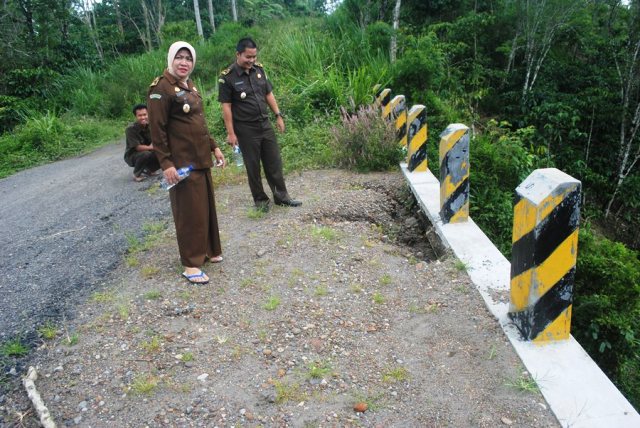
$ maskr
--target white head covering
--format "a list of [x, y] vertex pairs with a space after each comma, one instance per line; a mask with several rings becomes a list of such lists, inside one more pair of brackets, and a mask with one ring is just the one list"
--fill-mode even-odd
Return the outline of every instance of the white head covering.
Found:
[[191, 72], [195, 68], [196, 60], [196, 52], [192, 45], [186, 42], [182, 41], [177, 41], [171, 45], [169, 49], [167, 58], [168, 64], [168, 69], [169, 73], [176, 77], [176, 75], [172, 67], [172, 64], [177, 54], [180, 49], [187, 48], [191, 53], [193, 60], [193, 66]]

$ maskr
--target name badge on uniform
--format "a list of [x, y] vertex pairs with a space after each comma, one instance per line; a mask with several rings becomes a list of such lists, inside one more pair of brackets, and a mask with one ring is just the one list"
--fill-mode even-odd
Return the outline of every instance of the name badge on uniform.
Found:
[[247, 92], [243, 92], [240, 94], [240, 98], [243, 99], [245, 99], [247, 94], [245, 93]]
[[184, 113], [189, 113], [190, 109], [190, 105], [189, 104], [185, 104], [184, 103], [183, 108]]
[[257, 76], [258, 80], [259, 79], [262, 77], [260, 73], [258, 73]]
[[181, 89], [180, 88], [176, 86], [175, 88], [174, 86], [174, 89], [177, 94], [178, 91], [179, 93]]

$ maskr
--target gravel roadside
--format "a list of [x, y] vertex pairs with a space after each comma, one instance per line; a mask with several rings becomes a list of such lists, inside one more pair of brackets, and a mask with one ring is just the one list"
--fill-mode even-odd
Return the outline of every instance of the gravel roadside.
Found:
[[[39, 370], [38, 388], [59, 426], [121, 427], [164, 426], [377, 426], [385, 427], [470, 426], [559, 426], [460, 264], [451, 258], [436, 258], [399, 172], [361, 175], [330, 169], [291, 175], [286, 179], [291, 194], [305, 202], [300, 209], [275, 207], [263, 217], [252, 212], [247, 184], [220, 186], [216, 195], [225, 261], [205, 268], [213, 280], [206, 286], [191, 286], [181, 279], [174, 234], [168, 213], [163, 217], [167, 225], [148, 248], [122, 258], [103, 286], [76, 308], [76, 315], [53, 340], [42, 340], [29, 361]], [[28, 401], [15, 379], [0, 403], [3, 425], [37, 426]], [[153, 208], [168, 203], [163, 193], [148, 191], [142, 195]]]

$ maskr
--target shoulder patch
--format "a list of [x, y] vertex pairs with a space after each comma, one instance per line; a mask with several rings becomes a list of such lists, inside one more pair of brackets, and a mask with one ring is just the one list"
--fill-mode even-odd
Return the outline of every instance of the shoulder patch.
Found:
[[256, 62], [255, 65], [264, 69], [264, 66], [260, 63]]
[[232, 69], [228, 68], [226, 69], [223, 70], [223, 72], [222, 70], [220, 74], [223, 76], [227, 75], [230, 71]]
[[161, 94], [153, 93], [154, 94], [150, 94], [149, 99], [161, 99]]
[[218, 80], [219, 83], [224, 84], [225, 82], [225, 80], [221, 78], [219, 79]]
[[160, 76], [156, 77], [150, 85], [150, 87], [156, 86], [158, 83], [163, 77], [164, 76]]

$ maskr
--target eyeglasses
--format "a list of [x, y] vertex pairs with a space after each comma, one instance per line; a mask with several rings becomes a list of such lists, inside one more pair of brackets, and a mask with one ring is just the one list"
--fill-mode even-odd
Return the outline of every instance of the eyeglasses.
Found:
[[174, 61], [178, 61], [179, 62], [184, 60], [185, 61], [189, 62], [193, 62], [193, 58], [191, 56], [187, 56], [181, 55], [180, 56], [176, 56], [174, 59]]

